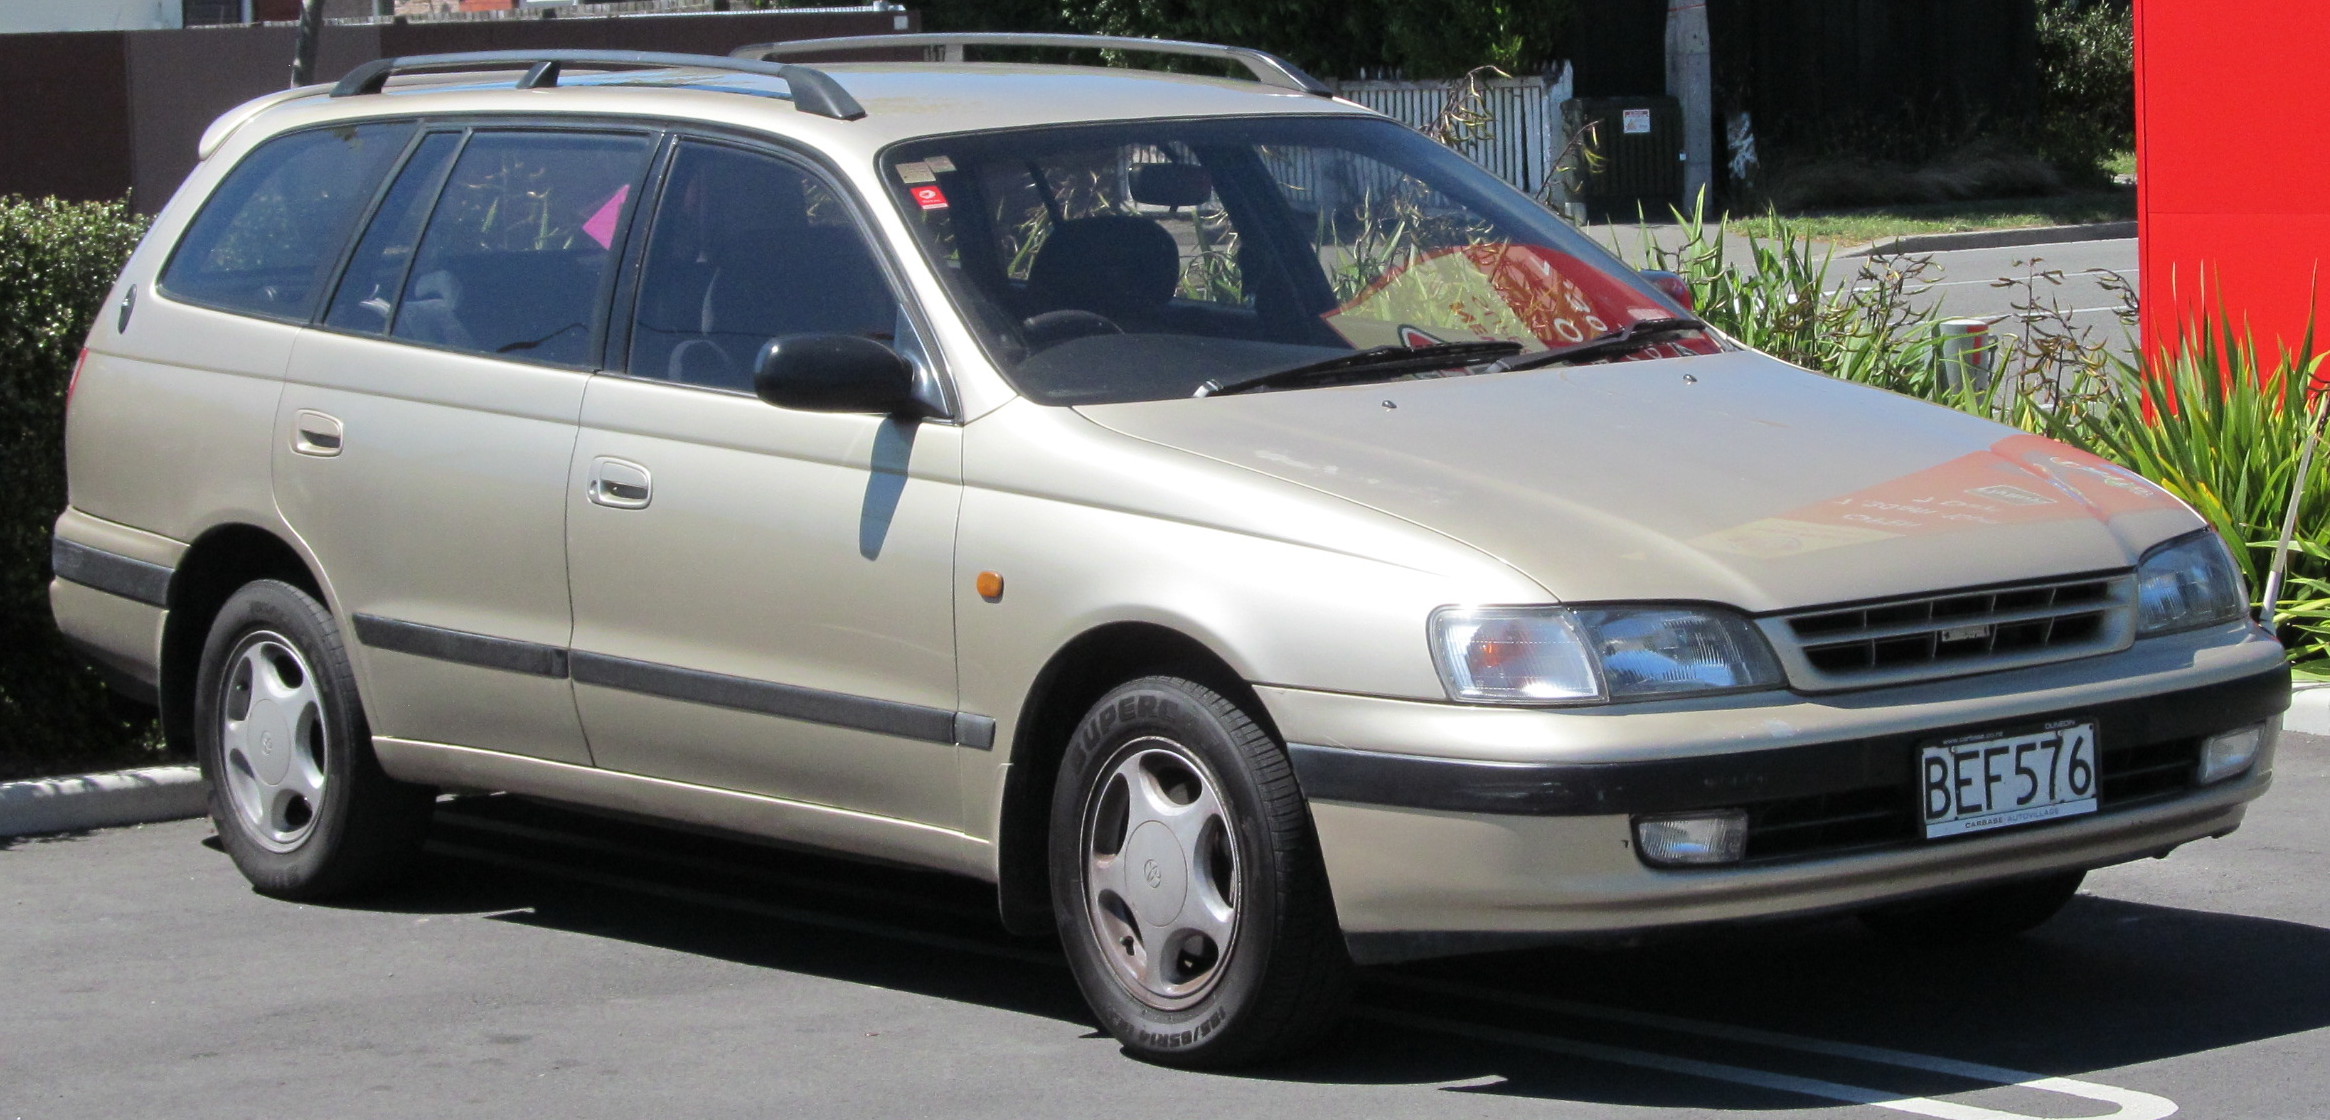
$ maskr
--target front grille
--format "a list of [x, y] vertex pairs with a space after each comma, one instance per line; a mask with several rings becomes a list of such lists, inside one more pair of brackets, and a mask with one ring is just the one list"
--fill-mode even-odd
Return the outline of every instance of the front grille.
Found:
[[1916, 839], [1916, 822], [1911, 809], [1915, 791], [1906, 785], [1869, 787], [1824, 794], [1770, 800], [1748, 805], [1748, 840], [1744, 858], [1752, 861], [1829, 853]]
[[1778, 636], [1795, 683], [1811, 689], [1863, 687], [2010, 668], [2078, 657], [2122, 648], [2131, 638], [2128, 577], [2102, 576], [1975, 589], [1784, 615]]
[[[1907, 778], [1899, 782], [1818, 794], [1761, 800], [1743, 806], [1748, 814], [1747, 862], [1836, 854], [1850, 850], [1921, 842], [1918, 788]], [[2148, 744], [2115, 746], [2105, 743], [2100, 752], [2099, 813], [2184, 792], [2194, 787], [2200, 755], [2200, 738], [2185, 738]], [[1902, 772], [1909, 775], [1916, 747], [1905, 747]]]

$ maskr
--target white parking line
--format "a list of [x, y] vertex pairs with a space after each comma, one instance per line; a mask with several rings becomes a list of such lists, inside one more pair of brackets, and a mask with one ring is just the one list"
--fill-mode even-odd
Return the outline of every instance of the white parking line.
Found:
[[[2158, 1120], [2176, 1114], [2177, 1104], [2157, 1095], [2084, 1081], [1928, 1055], [1545, 997], [1518, 995], [1440, 981], [1386, 975], [1377, 980], [1389, 986], [1704, 1037], [1926, 1071], [2081, 1098], [2113, 1105], [2116, 1110], [2095, 1120]], [[1956, 1120], [1987, 1120], [2016, 1114], [1918, 1098], [1908, 1098], [1843, 1084], [1784, 1078], [1812, 1095]], [[1698, 1075], [1776, 1088], [1788, 1087], [1744, 1078], [1784, 1076], [1710, 1063], [1687, 1063], [1710, 1067]], [[1679, 1064], [1688, 1060], [1604, 1047], [1632, 1057], [1607, 1059], [1691, 1073], [1676, 1066], [1650, 1064], [1635, 1057]], [[1581, 1047], [1594, 1045], [1555, 1039], [1564, 1045]]]
[[1834, 1082], [1565, 1038], [1369, 1008], [1357, 1008], [1351, 1013], [1356, 1017], [1407, 1028], [1587, 1059], [1757, 1087], [1846, 1103], [1875, 1106], [1947, 1120], [2041, 1120], [2017, 1114]]
[[[2125, 278], [2134, 278], [2138, 273], [2138, 269], [2132, 267], [2125, 269], [2113, 269], [2095, 268], [2063, 273], [2064, 281], [2115, 274]], [[1919, 286], [1926, 288], [1977, 285], [1996, 285], [2003, 279], [2019, 285], [2023, 279], [2019, 277], [1990, 278], [1935, 282]], [[1867, 285], [1858, 290], [1869, 290]]]

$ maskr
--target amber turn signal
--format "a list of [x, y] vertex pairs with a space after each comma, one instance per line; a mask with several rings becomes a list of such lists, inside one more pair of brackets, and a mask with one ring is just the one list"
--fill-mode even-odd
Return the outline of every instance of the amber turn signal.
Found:
[[981, 596], [990, 601], [1000, 600], [1004, 589], [1004, 580], [1000, 573], [990, 570], [980, 572], [976, 578], [976, 589]]

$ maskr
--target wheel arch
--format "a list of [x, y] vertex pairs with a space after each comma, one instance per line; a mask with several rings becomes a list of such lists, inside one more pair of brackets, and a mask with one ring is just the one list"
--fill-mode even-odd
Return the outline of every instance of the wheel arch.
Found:
[[1118, 685], [1141, 676], [1167, 674], [1193, 680], [1238, 701], [1274, 739], [1283, 740], [1251, 686], [1219, 652], [1185, 632], [1158, 623], [1126, 621], [1101, 625], [1083, 632], [1056, 651], [1034, 678], [1015, 723], [997, 828], [998, 901], [1003, 923], [1014, 933], [1032, 936], [1053, 931], [1047, 853], [1050, 809], [1059, 761], [1078, 721], [1102, 695]]
[[180, 558], [171, 580], [167, 597], [169, 606], [160, 652], [159, 693], [161, 720], [165, 738], [172, 748], [191, 755], [193, 695], [202, 649], [218, 611], [235, 591], [254, 580], [278, 578], [327, 603], [321, 582], [297, 550], [276, 533], [259, 526], [239, 522], [216, 526], [199, 535]]

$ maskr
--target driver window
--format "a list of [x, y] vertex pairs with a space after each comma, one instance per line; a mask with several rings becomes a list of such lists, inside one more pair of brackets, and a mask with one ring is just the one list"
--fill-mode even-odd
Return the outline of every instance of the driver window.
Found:
[[716, 144], [688, 141], [680, 145], [658, 205], [640, 284], [628, 368], [634, 376], [750, 393], [754, 360], [767, 341], [790, 334], [851, 333], [896, 346], [900, 311], [872, 251], [839, 198], [821, 180], [779, 158]]

